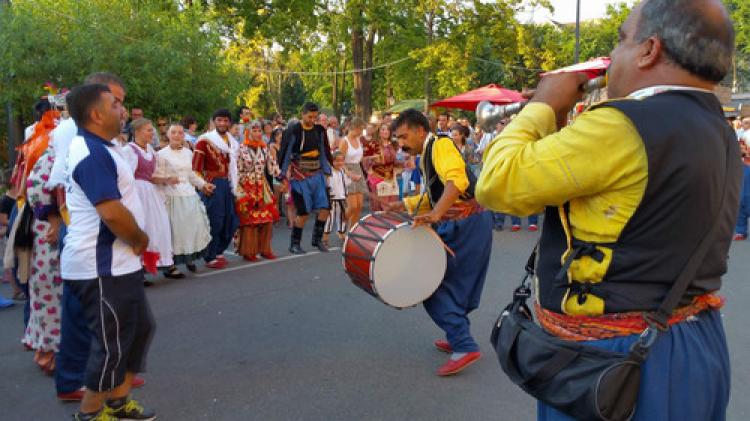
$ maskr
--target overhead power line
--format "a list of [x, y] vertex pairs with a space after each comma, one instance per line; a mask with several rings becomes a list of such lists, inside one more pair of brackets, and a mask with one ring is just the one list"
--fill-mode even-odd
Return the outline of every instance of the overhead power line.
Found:
[[[301, 71], [251, 67], [246, 67], [247, 70], [258, 73], [281, 74], [289, 75], [294, 74], [308, 76], [328, 76], [361, 73], [390, 67], [414, 59], [408, 56], [390, 62], [362, 69], [355, 69], [340, 71]], [[471, 57], [470, 59], [487, 63], [502, 67], [530, 72], [543, 72], [543, 69], [535, 69], [512, 65], [485, 59], [478, 57]], [[80, 25], [81, 21], [76, 17], [59, 11], [49, 7], [48, 11], [56, 15], [67, 19]], [[142, 40], [136, 39], [125, 34], [115, 34], [123, 38], [133, 42], [141, 42]], [[102, 28], [95, 22], [94, 26], [114, 34], [108, 27]], [[39, 5], [36, 1], [30, 0], [32, 4]]]

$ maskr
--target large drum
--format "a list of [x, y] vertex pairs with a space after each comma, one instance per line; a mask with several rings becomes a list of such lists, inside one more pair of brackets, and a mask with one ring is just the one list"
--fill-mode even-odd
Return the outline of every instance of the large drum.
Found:
[[405, 215], [393, 212], [377, 212], [364, 217], [350, 230], [342, 247], [343, 261], [344, 268], [354, 284], [386, 304], [399, 309], [415, 306], [431, 296], [440, 284], [445, 273], [447, 262], [446, 252], [442, 242], [434, 230], [428, 226], [413, 227], [411, 219]]

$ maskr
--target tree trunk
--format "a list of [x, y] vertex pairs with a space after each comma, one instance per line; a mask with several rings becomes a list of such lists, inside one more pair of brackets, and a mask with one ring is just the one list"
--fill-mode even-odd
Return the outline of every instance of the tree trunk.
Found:
[[332, 106], [334, 114], [338, 119], [338, 73], [339, 57], [337, 52], [335, 61], [333, 67], [334, 71], [333, 78], [332, 101]]
[[362, 92], [362, 107], [365, 117], [368, 118], [372, 113], [372, 87], [373, 73], [372, 69], [373, 65], [373, 55], [375, 35], [377, 31], [371, 27], [368, 33], [365, 45], [365, 67], [367, 70], [363, 72], [363, 78], [364, 80]]
[[282, 73], [279, 73], [278, 93], [277, 96], [278, 101], [278, 105], [276, 106], [280, 115], [282, 115], [284, 119], [288, 120], [290, 116], [283, 116], [283, 105], [282, 107], [283, 102], [282, 95], [282, 82], [283, 84], [282, 77], [283, 77]]
[[[347, 68], [348, 62], [349, 61], [344, 58], [342, 78], [341, 86], [341, 90], [339, 94], [339, 97], [343, 100], [347, 82]], [[343, 113], [343, 107], [340, 107], [340, 112]]]
[[[280, 90], [278, 91], [280, 95], [274, 95], [274, 90], [272, 84], [273, 73], [269, 72], [265, 74], [265, 78], [267, 89], [271, 99], [272, 104], [276, 113], [281, 115], [281, 106]], [[268, 60], [267, 51], [264, 51], [263, 55], [264, 59], [264, 64], [265, 68], [270, 70], [270, 65]]]
[[[424, 111], [429, 111], [429, 106], [432, 101], [432, 93], [431, 74], [429, 69], [425, 69], [424, 79], [425, 81], [424, 85], [425, 93], [425, 107]], [[427, 44], [428, 48], [433, 42], [434, 36], [434, 26], [435, 12], [431, 10], [427, 13], [426, 18], [427, 40]]]
[[[354, 73], [354, 88], [355, 114], [362, 118], [366, 118], [366, 110], [364, 109], [363, 90], [364, 90], [365, 78], [362, 72], [364, 59], [364, 38], [363, 29], [359, 21], [354, 23], [352, 30], [351, 44], [352, 52], [352, 57]], [[359, 15], [361, 18], [361, 9]]]

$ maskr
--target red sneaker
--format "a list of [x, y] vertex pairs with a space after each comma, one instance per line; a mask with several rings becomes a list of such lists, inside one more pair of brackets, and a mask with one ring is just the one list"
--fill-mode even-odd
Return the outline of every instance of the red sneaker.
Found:
[[67, 402], [80, 401], [82, 400], [86, 389], [82, 387], [81, 389], [75, 391], [62, 393], [57, 393], [58, 400]]
[[447, 376], [454, 375], [460, 372], [481, 358], [481, 353], [477, 351], [473, 352], [470, 352], [460, 359], [455, 361], [454, 360], [450, 360], [440, 368], [437, 373], [440, 376]]
[[224, 255], [217, 255], [216, 258], [216, 260], [226, 263], [227, 261]]
[[435, 348], [441, 352], [450, 353], [452, 352], [452, 348], [448, 341], [442, 340], [435, 340], [434, 343]]
[[261, 257], [262, 257], [268, 260], [272, 260], [277, 259], [277, 256], [271, 252], [267, 253], [261, 253]]
[[521, 230], [521, 226], [519, 225], [512, 225], [511, 230], [511, 232], [517, 232]]
[[[82, 400], [85, 392], [85, 387], [81, 387], [80, 389], [72, 392], [57, 393], [58, 400], [67, 402], [80, 401]], [[139, 388], [144, 387], [145, 381], [142, 377], [138, 376], [134, 376], [131, 382], [131, 388]]]
[[211, 261], [205, 264], [207, 268], [216, 269], [222, 269], [226, 267], [226, 261], [221, 261], [217, 259], [215, 259]]
[[243, 258], [245, 261], [252, 262], [256, 262], [259, 260], [257, 256], [253, 255], [254, 256], [243, 256]]
[[739, 234], [735, 234], [734, 238], [732, 239], [735, 241], [743, 241], [747, 239], [747, 236], [745, 235]]
[[131, 382], [131, 388], [141, 388], [145, 383], [145, 379], [141, 377], [136, 375], [137, 376], [134, 376]]
[[538, 226], [534, 224], [530, 225], [529, 224], [528, 231], [533, 232], [534, 232], [538, 231]]

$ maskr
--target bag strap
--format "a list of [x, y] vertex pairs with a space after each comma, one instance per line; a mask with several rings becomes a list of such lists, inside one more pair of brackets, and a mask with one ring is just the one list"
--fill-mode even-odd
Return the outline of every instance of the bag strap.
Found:
[[[709, 226], [701, 240], [691, 254], [688, 260], [657, 310], [653, 312], [646, 312], [642, 315], [650, 326], [642, 333], [640, 338], [631, 349], [631, 356], [640, 355], [644, 360], [648, 353], [648, 349], [655, 341], [658, 331], [666, 331], [672, 312], [677, 306], [696, 274], [716, 236], [720, 225], [719, 216], [726, 198], [730, 154], [729, 143], [725, 151], [725, 169], [722, 184], [722, 192], [721, 197], [714, 209], [713, 225]], [[528, 278], [534, 275], [536, 257], [539, 246], [538, 241], [530, 255], [525, 267], [526, 273], [520, 285], [514, 292], [514, 300], [524, 302], [530, 295], [527, 282]]]
[[725, 168], [723, 180], [723, 190], [719, 201], [716, 206], [711, 219], [714, 223], [707, 229], [705, 234], [701, 241], [694, 250], [689, 259], [659, 307], [655, 312], [645, 313], [644, 317], [649, 324], [662, 330], [666, 330], [669, 319], [673, 311], [679, 303], [682, 297], [697, 274], [697, 270], [702, 263], [718, 232], [720, 221], [719, 215], [723, 207], [726, 196], [728, 180], [729, 165], [730, 153], [729, 145], [727, 145], [725, 156]]

